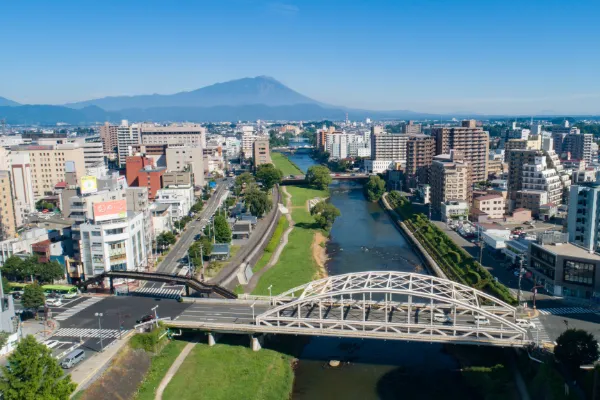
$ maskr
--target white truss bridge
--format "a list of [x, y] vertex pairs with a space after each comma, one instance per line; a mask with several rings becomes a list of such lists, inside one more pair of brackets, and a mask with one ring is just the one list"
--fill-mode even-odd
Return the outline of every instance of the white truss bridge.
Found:
[[[240, 310], [240, 318], [214, 321], [199, 314], [193, 317], [171, 321], [168, 325], [181, 328], [193, 328], [213, 332], [262, 333], [291, 334], [363, 338], [521, 347], [529, 344], [527, 331], [515, 324], [516, 308], [486, 293], [449, 280], [423, 274], [385, 271], [372, 271], [331, 276], [299, 286], [274, 297], [255, 297], [249, 296], [236, 300], [222, 300], [220, 304], [231, 304], [231, 310]], [[248, 315], [241, 304], [252, 309], [252, 317], [244, 318], [241, 314]]]

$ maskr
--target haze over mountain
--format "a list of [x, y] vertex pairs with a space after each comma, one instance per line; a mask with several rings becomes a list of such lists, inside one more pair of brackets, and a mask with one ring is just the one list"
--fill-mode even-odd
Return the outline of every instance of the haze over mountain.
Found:
[[3, 97], [0, 97], [0, 107], [7, 106], [19, 106], [20, 104], [16, 102]]
[[79, 109], [91, 105], [97, 106], [109, 111], [116, 111], [126, 109], [143, 109], [159, 107], [206, 107], [252, 105], [257, 104], [269, 106], [284, 106], [300, 104], [322, 104], [289, 88], [273, 78], [265, 76], [258, 76], [254, 78], [244, 78], [215, 84], [187, 92], [183, 92], [167, 95], [156, 94], [148, 95], [122, 96], [114, 96], [74, 103], [66, 104], [67, 107]]

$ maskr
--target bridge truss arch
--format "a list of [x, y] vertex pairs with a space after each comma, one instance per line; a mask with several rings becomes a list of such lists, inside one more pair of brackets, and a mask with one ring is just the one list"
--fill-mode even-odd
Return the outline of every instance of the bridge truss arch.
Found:
[[516, 311], [514, 307], [482, 291], [445, 279], [423, 274], [388, 271], [372, 271], [332, 276], [311, 282], [286, 291], [272, 299], [273, 307], [256, 317], [256, 324], [273, 329], [281, 329], [300, 334], [446, 342], [508, 346], [522, 346], [527, 344], [527, 331], [514, 323]]

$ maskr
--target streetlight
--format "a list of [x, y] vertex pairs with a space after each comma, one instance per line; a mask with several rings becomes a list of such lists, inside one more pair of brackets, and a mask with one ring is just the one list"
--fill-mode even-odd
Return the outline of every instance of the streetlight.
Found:
[[154, 318], [156, 322], [156, 326], [158, 327], [158, 323], [157, 308], [160, 306], [156, 305], [155, 307], [151, 308], [151, 311], [154, 311], [154, 317], [156, 318]]
[[255, 311], [254, 306], [255, 308], [255, 302], [250, 306], [252, 310], [252, 319], [254, 323], [255, 321]]
[[101, 348], [101, 352], [105, 351], [104, 350], [103, 345], [103, 340], [101, 322], [101, 318], [103, 317], [103, 313], [95, 313], [95, 316], [98, 317], [100, 340]]
[[270, 303], [272, 306], [272, 289], [273, 285], [271, 284], [268, 288], [269, 291]]

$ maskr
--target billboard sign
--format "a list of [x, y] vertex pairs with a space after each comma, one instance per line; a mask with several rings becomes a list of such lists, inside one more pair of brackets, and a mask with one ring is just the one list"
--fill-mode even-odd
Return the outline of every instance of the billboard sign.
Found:
[[96, 193], [98, 191], [97, 178], [94, 176], [84, 176], [80, 178], [82, 179], [81, 180], [80, 188], [82, 196], [84, 194]]
[[114, 219], [119, 218], [125, 218], [127, 215], [127, 203], [125, 199], [119, 200], [96, 203], [93, 205], [94, 219], [97, 221]]

